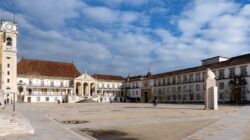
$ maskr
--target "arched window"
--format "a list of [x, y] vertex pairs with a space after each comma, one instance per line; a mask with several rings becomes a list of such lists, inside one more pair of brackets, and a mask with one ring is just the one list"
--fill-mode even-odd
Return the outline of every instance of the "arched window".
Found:
[[7, 37], [6, 41], [7, 41], [6, 45], [8, 46], [12, 46], [12, 38], [11, 37]]

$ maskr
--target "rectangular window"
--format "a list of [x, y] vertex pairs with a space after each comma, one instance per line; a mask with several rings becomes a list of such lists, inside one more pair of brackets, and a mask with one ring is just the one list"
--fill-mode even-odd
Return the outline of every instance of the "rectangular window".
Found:
[[40, 97], [37, 97], [37, 102], [40, 102]]
[[51, 86], [53, 87], [54, 86], [54, 82], [51, 82]]
[[10, 75], [10, 71], [7, 71], [7, 75]]
[[183, 89], [185, 93], [187, 90], [187, 86], [183, 86], [185, 87]]
[[46, 97], [46, 101], [48, 102], [49, 101], [49, 97]]
[[200, 94], [196, 94], [196, 100], [201, 100], [201, 98]]
[[194, 89], [194, 86], [192, 85], [191, 86], [190, 84], [189, 89], [191, 93]]
[[6, 57], [6, 59], [11, 59], [11, 57]]
[[200, 85], [198, 83], [196, 86], [196, 91], [200, 91]]
[[10, 64], [7, 64], [7, 68], [10, 68]]
[[184, 75], [183, 78], [183, 82], [186, 83], [188, 82], [187, 77], [187, 75]]
[[229, 68], [229, 77], [231, 78], [235, 76], [235, 68]]
[[200, 73], [196, 73], [196, 80], [198, 83], [201, 79], [200, 78]]
[[181, 90], [181, 86], [178, 87], [178, 91], [180, 94]]
[[172, 92], [175, 93], [176, 91], [175, 87], [172, 87]]
[[224, 75], [224, 69], [220, 69], [219, 72], [219, 79], [224, 79], [225, 78]]
[[241, 76], [247, 76], [248, 75], [247, 72], [247, 66], [241, 66], [240, 69]]
[[165, 87], [166, 83], [166, 79], [165, 78], [161, 79], [163, 80], [163, 84]]
[[224, 89], [224, 82], [220, 82], [222, 83], [219, 83], [219, 89]]
[[180, 85], [181, 82], [181, 76], [178, 76], [178, 80], [177, 80]]
[[171, 83], [171, 82], [170, 78], [167, 78], [167, 84], [170, 85]]
[[193, 74], [190, 74], [189, 77], [189, 81], [192, 82], [193, 82]]
[[172, 83], [175, 84], [176, 84], [176, 78], [174, 77], [172, 77]]
[[7, 79], [7, 83], [10, 83], [10, 79]]

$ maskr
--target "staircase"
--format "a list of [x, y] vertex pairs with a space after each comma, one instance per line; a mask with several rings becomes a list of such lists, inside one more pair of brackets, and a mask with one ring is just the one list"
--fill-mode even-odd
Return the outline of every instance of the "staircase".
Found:
[[34, 130], [31, 125], [29, 121], [26, 119], [20, 114], [16, 114], [12, 115], [11, 113], [5, 111], [0, 113], [0, 137], [3, 136], [14, 134], [16, 135], [21, 134], [33, 134], [34, 132]]

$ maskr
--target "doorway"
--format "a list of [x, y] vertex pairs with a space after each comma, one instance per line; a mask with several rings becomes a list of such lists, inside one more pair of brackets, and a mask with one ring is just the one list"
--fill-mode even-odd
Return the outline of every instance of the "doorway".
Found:
[[27, 99], [29, 104], [30, 102], [31, 104], [31, 97], [29, 97]]
[[149, 97], [147, 96], [149, 96], [148, 92], [144, 92], [144, 102], [147, 103], [149, 102]]

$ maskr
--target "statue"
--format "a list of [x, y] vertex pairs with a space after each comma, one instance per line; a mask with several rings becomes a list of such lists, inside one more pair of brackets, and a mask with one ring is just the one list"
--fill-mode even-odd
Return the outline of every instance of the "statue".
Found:
[[211, 70], [210, 68], [207, 68], [206, 73], [206, 78], [209, 79], [215, 79], [215, 75]]
[[218, 93], [216, 83], [215, 74], [209, 69], [211, 68], [207, 68], [206, 73], [205, 86], [205, 110], [214, 109], [212, 110], [217, 110], [218, 108]]

